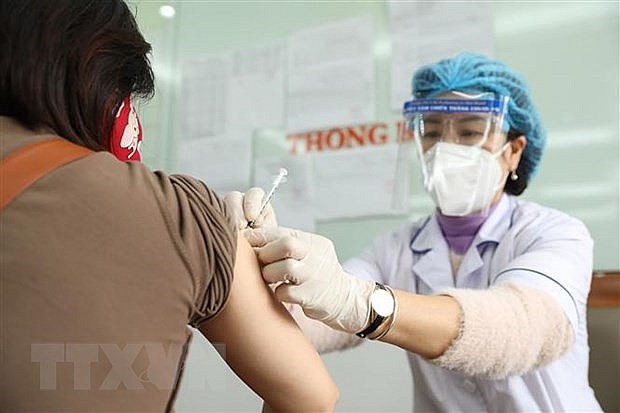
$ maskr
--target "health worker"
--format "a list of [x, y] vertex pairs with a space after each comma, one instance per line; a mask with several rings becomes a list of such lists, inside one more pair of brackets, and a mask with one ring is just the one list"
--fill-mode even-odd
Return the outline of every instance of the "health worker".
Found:
[[275, 284], [275, 295], [283, 302], [295, 304], [291, 311], [314, 344], [323, 352], [350, 347], [365, 339], [378, 340], [406, 349], [414, 378], [414, 411], [476, 412], [601, 411], [588, 380], [588, 349], [586, 318], [586, 303], [591, 282], [593, 242], [584, 223], [559, 211], [518, 199], [539, 168], [545, 144], [545, 132], [524, 77], [503, 63], [476, 54], [464, 53], [420, 68], [412, 77], [413, 98], [404, 104], [404, 114], [414, 134], [413, 145], [419, 156], [424, 187], [437, 207], [430, 215], [377, 238], [362, 254], [340, 265], [331, 241], [318, 235], [276, 226], [272, 208], [256, 217], [263, 192], [255, 187], [245, 194], [231, 193], [225, 199], [241, 227], [253, 219], [257, 228], [246, 233], [258, 256], [265, 281]]

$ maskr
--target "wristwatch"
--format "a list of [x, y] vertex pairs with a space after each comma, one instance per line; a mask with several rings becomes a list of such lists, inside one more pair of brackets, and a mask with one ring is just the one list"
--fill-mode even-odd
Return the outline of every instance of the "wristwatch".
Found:
[[376, 331], [383, 322], [394, 313], [395, 307], [395, 299], [392, 293], [383, 285], [379, 283], [375, 283], [375, 288], [371, 294], [369, 299], [370, 315], [370, 322], [366, 328], [355, 334], [359, 337], [364, 338]]

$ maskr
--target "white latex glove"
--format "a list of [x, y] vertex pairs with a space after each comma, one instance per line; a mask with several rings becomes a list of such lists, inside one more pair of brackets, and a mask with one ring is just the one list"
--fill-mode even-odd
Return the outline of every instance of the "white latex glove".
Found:
[[366, 327], [369, 314], [369, 298], [374, 288], [374, 282], [361, 280], [344, 272], [339, 262], [332, 242], [323, 236], [281, 227], [246, 231], [245, 236], [253, 247], [262, 266], [263, 277], [267, 283], [282, 282], [275, 290], [276, 297], [281, 301], [300, 305], [307, 316], [320, 321], [335, 329], [351, 333], [357, 333]]
[[253, 228], [273, 228], [277, 227], [276, 216], [270, 202], [259, 216], [260, 209], [265, 193], [261, 188], [253, 187], [244, 193], [233, 191], [225, 195], [223, 200], [229, 212], [233, 218], [237, 229], [246, 229], [249, 222], [254, 221]]

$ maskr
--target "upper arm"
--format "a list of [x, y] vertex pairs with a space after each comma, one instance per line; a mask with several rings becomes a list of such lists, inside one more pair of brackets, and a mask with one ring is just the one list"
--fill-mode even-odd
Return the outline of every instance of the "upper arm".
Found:
[[563, 214], [547, 217], [545, 222], [527, 226], [518, 237], [515, 247], [517, 254], [496, 277], [496, 283], [510, 282], [542, 291], [553, 297], [560, 304], [574, 329], [579, 324], [587, 300], [592, 272], [592, 240], [586, 228], [582, 223]]
[[239, 235], [238, 240], [233, 282], [227, 304], [219, 314], [201, 324], [200, 330], [208, 340], [223, 345], [225, 352], [225, 360], [240, 378], [244, 381], [270, 405], [275, 409], [292, 410], [332, 410], [337, 398], [337, 389], [317, 352], [304, 336], [282, 304], [276, 300], [268, 286], [263, 282], [254, 252], [244, 238]]

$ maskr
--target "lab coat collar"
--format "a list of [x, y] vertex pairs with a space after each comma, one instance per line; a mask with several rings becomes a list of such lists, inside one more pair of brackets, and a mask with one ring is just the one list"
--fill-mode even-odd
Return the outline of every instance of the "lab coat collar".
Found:
[[[425, 221], [413, 236], [410, 245], [412, 252], [418, 254], [423, 254], [412, 268], [414, 272], [432, 291], [436, 292], [448, 287], [456, 286], [451, 267], [449, 248], [443, 235], [435, 213]], [[503, 194], [497, 206], [482, 226], [465, 255], [457, 279], [457, 284], [468, 285], [467, 275], [474, 272], [484, 264], [480, 254], [480, 247], [489, 242], [499, 243], [511, 224], [511, 218], [516, 202], [513, 197]], [[475, 251], [471, 250], [475, 246]]]
[[512, 224], [512, 212], [516, 206], [516, 202], [515, 198], [505, 193], [503, 193], [497, 206], [481, 227], [472, 244], [478, 246], [488, 242], [499, 243], [506, 232]]
[[[441, 230], [435, 214], [431, 214], [420, 227], [416, 233], [414, 233], [410, 246], [412, 251], [416, 253], [425, 253], [432, 249], [438, 241], [437, 233], [441, 235]], [[442, 237], [440, 241], [445, 243]]]
[[[511, 224], [511, 217], [515, 202], [514, 197], [508, 195], [504, 193], [501, 197], [498, 205], [483, 224], [473, 240], [472, 245], [478, 246], [486, 242], [499, 242]], [[416, 253], [424, 253], [437, 248], [443, 248], [447, 246], [437, 219], [437, 212], [435, 212], [427, 218], [427, 219], [413, 236], [410, 246], [412, 251]]]
[[450, 260], [450, 254], [448, 245], [444, 238], [435, 214], [433, 214], [425, 221], [418, 231], [414, 235], [410, 247], [413, 252], [417, 254], [422, 254], [412, 267], [412, 269], [419, 279], [426, 284], [429, 293], [435, 293], [447, 288], [454, 287], [454, 280]]

